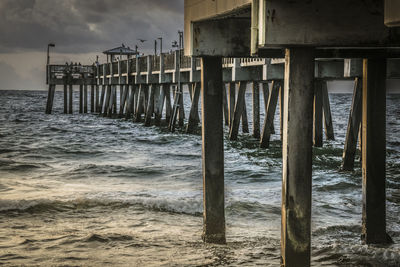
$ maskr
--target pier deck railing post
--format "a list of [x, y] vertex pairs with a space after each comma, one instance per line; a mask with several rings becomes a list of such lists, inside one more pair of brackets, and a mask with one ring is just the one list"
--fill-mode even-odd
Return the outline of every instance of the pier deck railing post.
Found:
[[203, 233], [202, 237], [205, 242], [212, 243], [226, 243], [225, 232], [224, 190], [224, 152], [223, 129], [223, 118], [222, 83], [222, 61], [221, 57], [201, 57], [201, 84], [202, 106], [202, 156], [203, 178], [203, 205], [204, 209], [203, 216]]
[[281, 253], [281, 265], [286, 267], [299, 266], [305, 267], [310, 266], [311, 242], [311, 210], [312, 188], [312, 139], [313, 127], [314, 59], [314, 48], [286, 48], [285, 57], [284, 117], [282, 152], [283, 160], [282, 199]]
[[362, 105], [362, 153], [363, 203], [362, 226], [362, 237], [364, 242], [368, 244], [379, 243], [387, 243], [390, 239], [386, 232], [386, 134], [386, 58], [377, 58], [375, 59], [364, 59], [363, 64], [363, 82]]

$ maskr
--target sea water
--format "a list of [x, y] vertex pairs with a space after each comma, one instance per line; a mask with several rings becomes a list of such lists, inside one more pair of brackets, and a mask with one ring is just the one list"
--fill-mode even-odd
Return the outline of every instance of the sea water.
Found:
[[[248, 134], [240, 134], [238, 141], [225, 141], [225, 193], [227, 245], [204, 244], [201, 239], [202, 227], [202, 198], [201, 135], [186, 135], [182, 130], [172, 134], [164, 127], [148, 127], [122, 119], [109, 119], [90, 114], [77, 114], [78, 93], [75, 93], [75, 115], [63, 114], [63, 92], [56, 92], [53, 115], [44, 115], [47, 93], [43, 91], [0, 91], [0, 265], [11, 266], [230, 266], [280, 266], [280, 235], [281, 175], [282, 169], [279, 114], [275, 116], [275, 132], [269, 149], [260, 149], [257, 141]], [[363, 245], [361, 241], [362, 185], [359, 154], [357, 158], [354, 172], [339, 172], [352, 94], [330, 94], [335, 141], [324, 141], [324, 148], [314, 148], [312, 216], [312, 266], [400, 266], [400, 95], [387, 95], [387, 229], [395, 244], [381, 246]], [[251, 130], [251, 95], [247, 93], [247, 109]], [[186, 116], [190, 106], [189, 94], [184, 93]]]

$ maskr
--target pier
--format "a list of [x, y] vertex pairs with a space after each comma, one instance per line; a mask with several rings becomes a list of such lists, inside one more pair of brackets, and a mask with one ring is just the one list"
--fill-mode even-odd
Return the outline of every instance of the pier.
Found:
[[[123, 50], [119, 48], [120, 57], [110, 56], [110, 62], [86, 66], [68, 65], [47, 65], [48, 95], [46, 113], [51, 114], [56, 85], [64, 87], [64, 113], [73, 114], [73, 86], [79, 86], [79, 113], [91, 113], [113, 118], [122, 118], [146, 125], [166, 125], [172, 133], [178, 126], [189, 134], [196, 132], [201, 125], [202, 147], [204, 207], [203, 240], [210, 243], [225, 244], [226, 240], [225, 228], [223, 127], [229, 127], [229, 140], [237, 140], [241, 124], [244, 133], [249, 132], [245, 99], [246, 88], [249, 83], [252, 89], [252, 135], [263, 149], [268, 149], [271, 134], [280, 131], [283, 151], [282, 190], [281, 266], [310, 266], [311, 248], [312, 148], [323, 146], [324, 134], [327, 141], [335, 138], [327, 86], [329, 80], [354, 80], [354, 88], [343, 155], [342, 171], [353, 171], [357, 143], [361, 143], [363, 191], [362, 241], [367, 244], [379, 244], [392, 242], [386, 231], [386, 79], [400, 79], [400, 30], [384, 26], [396, 26], [396, 15], [385, 16], [384, 3], [394, 9], [400, 7], [392, 1], [336, 1], [329, 4], [322, 0], [312, 1], [245, 0], [237, 1], [197, 1], [185, 0], [185, 49], [159, 55], [128, 55], [122, 60]], [[188, 89], [192, 102], [189, 114], [184, 113], [182, 93]], [[273, 122], [278, 105], [281, 120], [280, 129], [274, 129]], [[264, 109], [264, 122], [260, 120], [260, 109]], [[264, 100], [264, 105], [260, 104], [260, 93]]]

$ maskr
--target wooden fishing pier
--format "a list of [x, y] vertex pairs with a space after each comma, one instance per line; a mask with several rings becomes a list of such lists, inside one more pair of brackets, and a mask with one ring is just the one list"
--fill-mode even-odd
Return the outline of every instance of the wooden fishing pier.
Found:
[[[51, 114], [56, 84], [64, 88], [64, 113], [73, 113], [73, 86], [79, 86], [79, 113], [96, 113], [102, 116], [123, 118], [137, 122], [143, 122], [146, 126], [166, 124], [172, 132], [178, 126], [193, 134], [201, 123], [204, 197], [204, 216], [203, 241], [213, 243], [225, 243], [223, 126], [229, 127], [229, 139], [236, 140], [241, 123], [243, 132], [249, 132], [245, 96], [247, 84], [252, 86], [253, 137], [260, 140], [260, 147], [268, 149], [271, 134], [275, 131], [273, 123], [277, 105], [280, 110], [283, 159], [282, 186], [281, 266], [310, 266], [311, 245], [312, 147], [323, 147], [323, 128], [327, 139], [334, 139], [327, 83], [332, 80], [354, 80], [354, 89], [343, 156], [342, 170], [353, 170], [358, 140], [361, 144], [363, 192], [362, 240], [367, 244], [387, 243], [391, 241], [386, 231], [386, 79], [400, 79], [400, 15], [400, 3], [390, 0], [341, 0], [328, 2], [323, 0], [306, 1], [258, 0], [185, 0], [185, 50], [155, 55], [111, 58], [111, 62], [88, 66], [66, 65], [47, 65], [49, 90], [46, 113]], [[185, 121], [182, 93], [187, 87], [192, 101], [190, 112]], [[260, 122], [260, 93], [263, 93], [265, 120]], [[201, 102], [201, 118], [199, 118], [199, 98]]]

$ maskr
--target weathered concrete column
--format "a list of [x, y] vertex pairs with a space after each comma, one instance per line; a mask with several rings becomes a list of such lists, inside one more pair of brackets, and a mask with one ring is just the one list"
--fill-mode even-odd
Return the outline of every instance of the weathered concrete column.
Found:
[[72, 82], [70, 82], [69, 87], [69, 114], [73, 114], [73, 86]]
[[98, 113], [99, 111], [99, 85], [95, 85], [95, 112]]
[[225, 124], [227, 126], [229, 126], [229, 117], [228, 101], [227, 96], [225, 83], [224, 83], [222, 88], [223, 96], [223, 112]]
[[[186, 131], [188, 133], [194, 133], [196, 128], [197, 128], [199, 122], [198, 111], [198, 105], [200, 93], [200, 84], [198, 83], [194, 83], [193, 86], [193, 92], [192, 103], [189, 118]], [[222, 89], [225, 90], [225, 88]]]
[[322, 85], [323, 81], [319, 80], [315, 80], [314, 85], [314, 101], [313, 118], [314, 122], [313, 123], [313, 143], [315, 147], [322, 147], [323, 145], [323, 126], [322, 122], [323, 116], [322, 102], [323, 104], [322, 95]]
[[236, 92], [236, 83], [234, 82], [230, 82], [228, 86], [228, 99], [229, 117], [229, 126], [231, 126], [233, 120], [235, 108]]
[[363, 192], [362, 238], [364, 242], [368, 244], [375, 243], [387, 243], [390, 239], [386, 233], [386, 170], [385, 166], [386, 162], [386, 65], [386, 59], [364, 59], [363, 64], [363, 81], [362, 108], [363, 112], [362, 121], [362, 160]]
[[269, 148], [270, 141], [270, 137], [273, 132], [273, 125], [276, 108], [278, 99], [279, 93], [281, 89], [281, 82], [279, 81], [272, 81], [271, 93], [270, 93], [267, 101], [266, 102], [267, 104], [265, 110], [265, 116], [264, 125], [260, 142], [260, 147], [263, 148]]
[[65, 77], [63, 88], [64, 108], [64, 114], [67, 114], [68, 112], [68, 87], [67, 83], [68, 81], [68, 77]]
[[99, 104], [99, 111], [98, 111], [100, 115], [103, 113], [103, 109], [105, 96], [106, 92], [106, 85], [102, 85], [101, 90], [101, 94]]
[[223, 84], [222, 79], [222, 61], [221, 57], [201, 57], [201, 84], [202, 106], [202, 155], [203, 177], [203, 192], [204, 200], [203, 204], [204, 208], [203, 217], [203, 232], [202, 237], [205, 242], [214, 243], [226, 243], [225, 231], [224, 194], [224, 152], [223, 129], [223, 106], [222, 93], [221, 89]]
[[88, 111], [88, 95], [87, 84], [85, 84], [84, 87], [84, 111], [82, 112], [87, 113]]
[[311, 237], [311, 216], [312, 182], [312, 144], [313, 122], [314, 68], [314, 48], [291, 48], [286, 50], [285, 57], [284, 113], [283, 138], [283, 169], [282, 196], [281, 261], [282, 266], [290, 267], [295, 266], [310, 267]]
[[352, 171], [354, 168], [354, 162], [356, 151], [362, 114], [362, 83], [361, 79], [357, 77], [355, 79], [353, 95], [351, 108], [349, 117], [343, 154], [343, 159], [341, 169], [345, 171]]
[[52, 112], [54, 98], [56, 85], [54, 84], [49, 84], [48, 94], [46, 110], [46, 114], [51, 114]]
[[323, 81], [322, 87], [323, 111], [324, 124], [325, 128], [326, 139], [329, 140], [334, 140], [334, 133], [332, 117], [331, 112], [329, 97], [329, 95], [326, 81]]
[[83, 113], [83, 85], [79, 85], [79, 113]]
[[91, 86], [91, 95], [89, 96], [91, 96], [90, 100], [91, 98], [91, 102], [90, 109], [91, 113], [94, 113], [95, 111], [95, 91], [94, 86], [93, 84], [89, 85]]
[[259, 139], [260, 137], [260, 108], [259, 83], [258, 81], [254, 81], [252, 85], [253, 101], [253, 105], [252, 109], [253, 113], [253, 137]]

